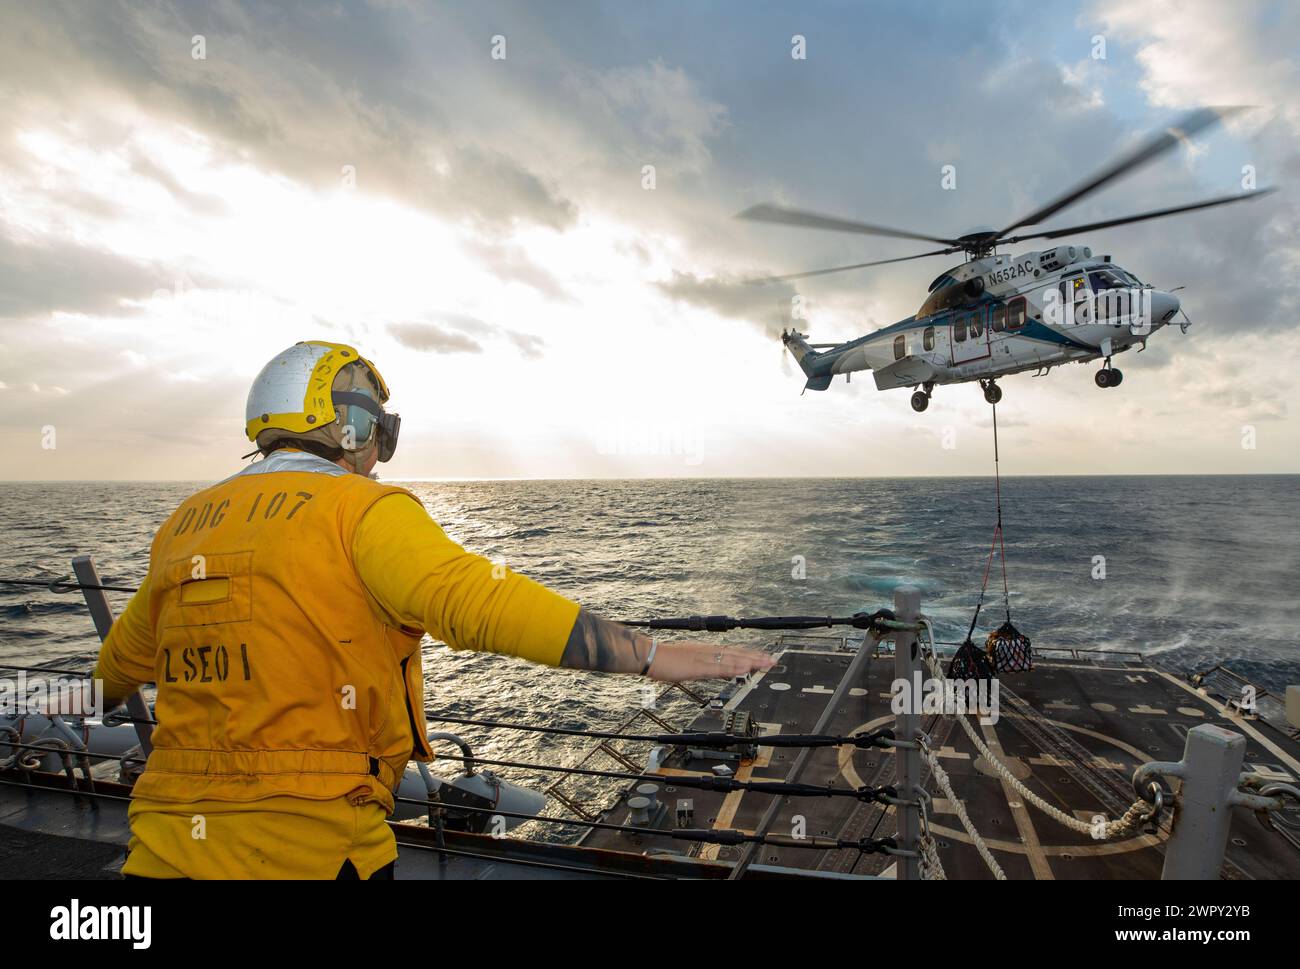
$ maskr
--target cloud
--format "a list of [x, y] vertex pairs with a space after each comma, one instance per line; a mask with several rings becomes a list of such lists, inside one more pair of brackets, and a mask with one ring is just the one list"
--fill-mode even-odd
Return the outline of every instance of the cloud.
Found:
[[[58, 1], [7, 12], [0, 54], [11, 73], [49, 78], [45, 84], [11, 103], [10, 113], [36, 117], [75, 105], [125, 101], [171, 123], [206, 132], [230, 159], [249, 160], [322, 190], [339, 186], [344, 166], [352, 166], [359, 188], [500, 230], [522, 220], [558, 228], [572, 223], [577, 211], [520, 153], [476, 137], [468, 116], [460, 119], [425, 48], [406, 34], [408, 11], [339, 4], [328, 10], [292, 2], [272, 8], [181, 2], [154, 9], [112, 0], [88, 6]], [[179, 187], [146, 161], [140, 166], [174, 193]], [[205, 58], [194, 58], [191, 37], [205, 37]], [[220, 204], [181, 191], [178, 196], [191, 205]]]
[[447, 331], [429, 323], [399, 323], [389, 325], [388, 331], [400, 343], [408, 348], [424, 352], [459, 353], [483, 353], [482, 346], [465, 335]]
[[688, 272], [673, 271], [670, 278], [654, 284], [664, 293], [673, 299], [712, 310], [720, 315], [745, 321], [771, 334], [777, 333], [791, 322], [791, 310], [795, 289], [787, 282], [760, 282], [738, 277], [701, 277]]
[[540, 359], [543, 355], [543, 350], [546, 345], [544, 340], [537, 336], [529, 334], [512, 332], [507, 334], [509, 339], [517, 346], [523, 356], [530, 359]]
[[[222, 428], [238, 437], [243, 388], [262, 361], [291, 341], [322, 333], [366, 347], [402, 387], [407, 418], [470, 398], [435, 449], [437, 474], [619, 474], [580, 448], [593, 400], [608, 420], [645, 421], [635, 408], [671, 406], [716, 421], [726, 460], [682, 473], [878, 473], [878, 463], [842, 443], [869, 415], [872, 449], [914, 453], [907, 394], [878, 394], [868, 378], [800, 398], [798, 372], [781, 378], [771, 340], [800, 296], [815, 340], [847, 339], [912, 314], [948, 260], [932, 259], [767, 286], [743, 286], [743, 278], [908, 255], [908, 242], [738, 222], [733, 213], [764, 200], [944, 235], [1011, 222], [1196, 103], [1264, 104], [1263, 119], [1205, 139], [1070, 209], [1056, 224], [1070, 225], [1238, 190], [1241, 165], [1255, 164], [1261, 184], [1297, 181], [1295, 9], [1266, 3], [1239, 14], [1200, 4], [945, 5], [942, 16], [905, 2], [805, 6], [794, 28], [784, 4], [749, 4], [742, 19], [720, 6], [696, 5], [667, 18], [659, 8], [601, 4], [201, 3], [53, 2], [7, 9], [0, 47], [0, 304], [6, 396], [29, 384], [67, 388], [59, 415], [84, 441], [67, 473], [120, 474], [117, 450], [94, 459], [94, 440], [153, 440], [160, 408], [199, 423], [161, 474], [226, 474], [225, 457], [205, 462], [200, 442]], [[1269, 420], [1271, 454], [1300, 453], [1291, 365], [1300, 312], [1297, 196], [1292, 191], [1260, 202], [1075, 238], [1160, 286], [1178, 286], [1194, 328], [1159, 333], [1146, 353], [1125, 357], [1122, 389], [1096, 392], [1086, 368], [1061, 368], [1042, 380], [1009, 377], [999, 419], [1031, 413], [1039, 470], [1087, 470], [1103, 458], [1120, 470], [1235, 470], [1229, 456], [1170, 444], [1252, 420]], [[985, 439], [983, 399], [970, 385], [939, 388], [924, 427], [951, 423]], [[984, 453], [918, 451], [914, 473], [984, 473]], [[1131, 450], [1112, 450], [1100, 427], [1122, 418]], [[530, 421], [528, 454], [494, 430]], [[398, 465], [428, 475], [413, 435]], [[789, 57], [793, 30], [808, 37], [808, 60]], [[1107, 61], [1089, 59], [1093, 34], [1109, 37]], [[957, 190], [942, 189], [941, 165], [957, 166]], [[508, 37], [508, 59], [489, 56], [496, 33]], [[193, 35], [206, 37], [206, 60], [190, 56]], [[355, 192], [340, 191], [344, 165], [355, 174]], [[489, 367], [494, 390], [478, 400]]]
[[553, 274], [536, 263], [523, 248], [517, 245], [485, 240], [467, 240], [465, 250], [485, 268], [503, 281], [518, 282], [531, 288], [542, 295], [557, 302], [570, 302], [573, 298]]
[[228, 206], [223, 200], [212, 195], [192, 191], [180, 183], [173, 173], [167, 170], [148, 157], [137, 147], [131, 158], [130, 164], [134, 172], [157, 183], [177, 202], [183, 205], [198, 217], [224, 215], [228, 213]]
[[[1229, 194], [1242, 188], [1238, 180], [1247, 164], [1254, 170], [1258, 186], [1281, 185], [1284, 191], [1229, 210], [1179, 218], [1180, 225], [1157, 222], [1125, 235], [1149, 246], [1150, 268], [1143, 278], [1189, 286], [1186, 298], [1198, 323], [1221, 324], [1237, 332], [1294, 330], [1300, 318], [1300, 199], [1288, 183], [1300, 173], [1300, 64], [1293, 54], [1300, 34], [1300, 8], [1290, 2], [1269, 2], [1230, 7], [1207, 0], [1153, 0], [1141, 6], [1106, 0], [1091, 7], [1108, 35], [1133, 48], [1141, 86], [1154, 104], [1171, 108], [1219, 104], [1255, 106], [1230, 122], [1231, 129], [1247, 141], [1235, 153], [1236, 168], [1214, 194]], [[1173, 232], [1178, 246], [1158, 245]]]
[[452, 332], [428, 322], [391, 324], [386, 329], [399, 343], [411, 349], [427, 352], [456, 353], [484, 353], [483, 345], [465, 334], [471, 333], [481, 337], [501, 337], [511, 343], [525, 358], [539, 359], [546, 344], [540, 337], [530, 334], [518, 333], [465, 314], [447, 313], [441, 315], [440, 321], [458, 332]]
[[44, 316], [58, 311], [90, 314], [131, 315], [139, 311], [123, 301], [141, 299], [168, 282], [166, 274], [158, 268], [143, 265], [102, 250], [67, 242], [55, 244], [25, 244], [4, 233], [0, 226], [0, 320]]
[[647, 65], [593, 70], [576, 70], [569, 80], [570, 89], [590, 123], [599, 130], [617, 129], [620, 154], [633, 164], [650, 164], [670, 175], [700, 173], [708, 167], [712, 157], [709, 145], [725, 126], [726, 107], [702, 94], [696, 81], [681, 66], [671, 67], [658, 57]]

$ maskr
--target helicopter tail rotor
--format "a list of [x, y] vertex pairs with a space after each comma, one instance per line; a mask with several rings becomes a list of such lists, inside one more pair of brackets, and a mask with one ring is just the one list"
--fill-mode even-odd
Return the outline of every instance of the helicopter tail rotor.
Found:
[[806, 341], [806, 336], [792, 327], [782, 330], [781, 338], [784, 346], [785, 353], [793, 357], [807, 377], [812, 375], [812, 361], [817, 355], [816, 350]]

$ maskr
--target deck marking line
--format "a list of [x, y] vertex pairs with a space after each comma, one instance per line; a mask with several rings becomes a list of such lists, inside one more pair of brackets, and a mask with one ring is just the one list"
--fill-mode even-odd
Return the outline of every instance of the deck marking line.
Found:
[[[1007, 781], [1000, 774], [997, 778], [1002, 788], [1005, 798], [1025, 847], [1027, 859], [1037, 880], [1054, 880], [1054, 876], [1046, 856], [1043, 850], [1027, 808]], [[1006, 757], [993, 726], [981, 723], [980, 728], [989, 749], [999, 761], [1006, 762]]]

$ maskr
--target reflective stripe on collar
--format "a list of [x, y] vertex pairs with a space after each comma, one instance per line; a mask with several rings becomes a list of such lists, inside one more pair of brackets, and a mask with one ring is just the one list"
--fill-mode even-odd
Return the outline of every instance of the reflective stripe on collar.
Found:
[[251, 464], [226, 480], [241, 476], [289, 471], [319, 473], [337, 476], [342, 476], [351, 473], [336, 464], [314, 454], [302, 451], [277, 450], [269, 456]]

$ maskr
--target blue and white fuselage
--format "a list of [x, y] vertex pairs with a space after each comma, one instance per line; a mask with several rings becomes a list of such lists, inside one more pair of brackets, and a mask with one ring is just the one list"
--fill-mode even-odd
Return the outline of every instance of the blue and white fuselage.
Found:
[[[826, 390], [835, 375], [870, 369], [880, 390], [904, 387], [923, 388], [926, 400], [934, 385], [980, 380], [990, 386], [996, 377], [1027, 370], [1046, 369], [1064, 363], [1105, 359], [1144, 342], [1156, 330], [1172, 321], [1180, 306], [1177, 297], [1144, 284], [1105, 257], [1095, 258], [1087, 247], [1061, 246], [1047, 251], [973, 259], [942, 274], [930, 286], [929, 296], [916, 315], [854, 340], [817, 352], [800, 333], [788, 332], [783, 338], [807, 376], [806, 389]], [[913, 406], [922, 411], [925, 404], [914, 397]]]

